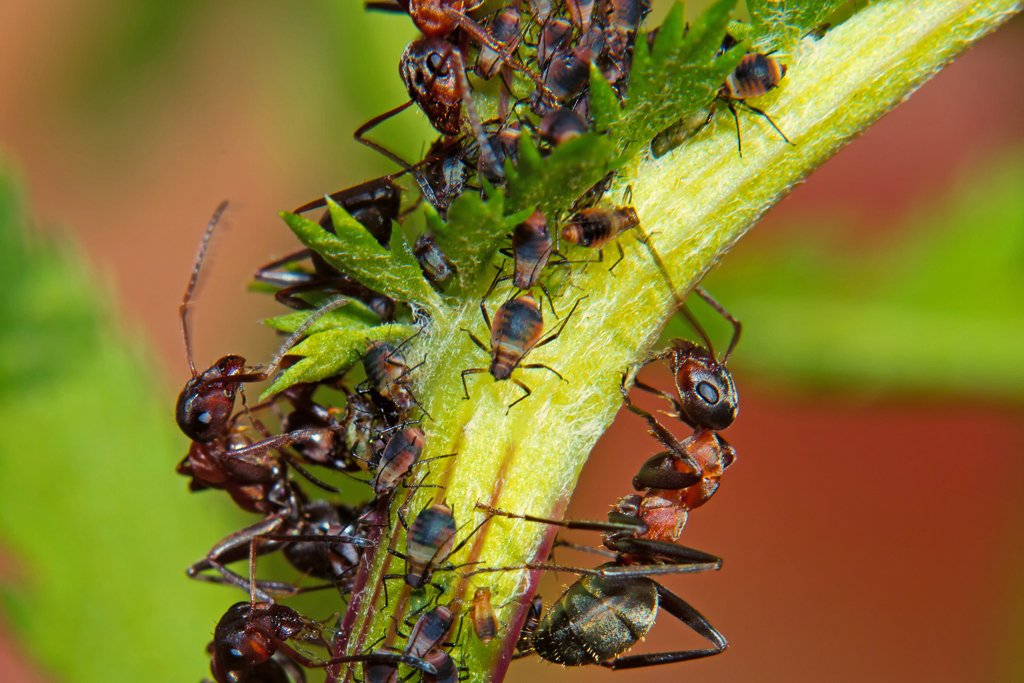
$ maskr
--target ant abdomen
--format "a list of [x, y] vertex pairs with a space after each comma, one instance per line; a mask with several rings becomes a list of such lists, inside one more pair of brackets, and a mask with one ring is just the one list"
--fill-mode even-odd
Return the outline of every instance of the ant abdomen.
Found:
[[178, 398], [176, 409], [176, 420], [182, 431], [193, 441], [210, 442], [222, 435], [230, 421], [239, 384], [226, 379], [236, 375], [243, 374], [245, 369], [245, 359], [236, 355], [230, 355], [222, 358], [207, 370], [187, 383]]
[[[532, 648], [542, 659], [567, 666], [581, 666], [601, 663], [612, 659], [633, 645], [653, 627], [658, 608], [658, 596], [655, 582], [644, 577], [619, 577], [611, 579], [594, 575], [583, 577], [564, 592], [542, 619], [532, 638]], [[614, 620], [606, 617], [609, 613], [615, 616]]]

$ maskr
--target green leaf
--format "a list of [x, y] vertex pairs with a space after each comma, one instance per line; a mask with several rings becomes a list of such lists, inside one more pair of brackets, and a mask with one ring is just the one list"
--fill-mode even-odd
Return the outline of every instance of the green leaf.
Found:
[[783, 2], [768, 0], [746, 0], [754, 31], [754, 46], [759, 51], [786, 50], [814, 29], [822, 25], [827, 18], [847, 2], [844, 0], [787, 0]]
[[[697, 111], [708, 108], [725, 79], [743, 56], [744, 47], [738, 46], [720, 56], [715, 56], [723, 40], [735, 0], [719, 0], [686, 32], [682, 17], [682, 4], [675, 2], [658, 33], [652, 54], [645, 49], [646, 37], [641, 33], [637, 39], [638, 48], [634, 52], [628, 95], [616, 124], [609, 127], [610, 136], [617, 141], [620, 150], [636, 149], [648, 144], [659, 133], [681, 119], [687, 118]], [[603, 121], [609, 116], [602, 111], [594, 115]]]
[[608, 137], [597, 133], [590, 133], [570, 140], [555, 148], [547, 158], [542, 158], [530, 135], [524, 130], [520, 139], [519, 160], [517, 168], [507, 171], [508, 206], [514, 213], [538, 208], [551, 220], [555, 220], [564, 211], [584, 192], [621, 163], [616, 157], [615, 147]]
[[502, 239], [520, 222], [528, 216], [532, 209], [525, 209], [508, 217], [504, 216], [504, 198], [501, 193], [493, 192], [492, 197], [485, 201], [476, 192], [466, 192], [454, 201], [448, 211], [447, 222], [441, 221], [432, 210], [428, 209], [429, 213], [434, 213], [434, 217], [429, 219], [437, 244], [456, 267], [460, 284], [464, 291], [474, 291], [481, 284], [481, 277], [492, 261]]
[[408, 246], [401, 230], [392, 230], [392, 251], [382, 248], [365, 228], [334, 202], [327, 199], [337, 235], [327, 232], [318, 223], [289, 212], [281, 212], [281, 216], [303, 244], [317, 252], [334, 267], [362, 283], [399, 301], [416, 303], [434, 310], [440, 305], [440, 300], [425, 279]]
[[367, 342], [375, 340], [401, 341], [415, 334], [417, 328], [409, 325], [393, 324], [361, 327], [353, 322], [350, 326], [323, 330], [311, 335], [289, 350], [288, 356], [304, 356], [301, 360], [285, 370], [276, 381], [261, 394], [261, 401], [295, 384], [318, 381], [322, 379], [346, 372], [360, 360], [366, 349]]

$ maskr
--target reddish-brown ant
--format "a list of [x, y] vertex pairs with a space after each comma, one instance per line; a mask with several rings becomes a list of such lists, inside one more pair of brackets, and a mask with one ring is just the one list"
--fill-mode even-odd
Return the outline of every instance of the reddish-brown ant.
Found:
[[[544, 659], [567, 666], [596, 664], [613, 669], [636, 668], [691, 660], [718, 654], [726, 648], [727, 641], [696, 609], [650, 577], [657, 575], [700, 572], [720, 569], [721, 558], [669, 542], [640, 538], [646, 527], [641, 520], [611, 513], [608, 522], [573, 520], [556, 520], [507, 512], [478, 504], [492, 514], [573, 529], [605, 530], [605, 545], [615, 553], [613, 561], [592, 569], [542, 563], [528, 563], [516, 566], [478, 569], [467, 574], [525, 569], [567, 571], [581, 576], [539, 620], [534, 629], [521, 637], [521, 643]], [[711, 648], [625, 656], [620, 656], [646, 635], [654, 624], [660, 606], [713, 644]]]

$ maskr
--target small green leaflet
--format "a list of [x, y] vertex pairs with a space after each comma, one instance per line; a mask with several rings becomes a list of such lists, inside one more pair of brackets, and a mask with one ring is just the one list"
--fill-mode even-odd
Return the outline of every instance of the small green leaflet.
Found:
[[432, 208], [426, 207], [426, 217], [438, 246], [456, 267], [460, 284], [464, 292], [473, 291], [474, 286], [486, 285], [481, 279], [481, 274], [492, 261], [502, 239], [532, 212], [532, 208], [504, 217], [504, 196], [499, 192], [492, 190], [488, 199], [484, 201], [476, 192], [464, 192], [450, 206], [446, 222], [441, 220]]
[[390, 251], [381, 247], [365, 228], [336, 203], [328, 198], [328, 205], [337, 234], [333, 235], [311, 220], [289, 212], [281, 212], [281, 216], [303, 244], [317, 252], [334, 267], [365, 285], [399, 301], [416, 303], [436, 311], [441, 306], [439, 298], [424, 277], [401, 229], [392, 230]]
[[539, 208], [549, 221], [556, 220], [561, 212], [566, 210], [577, 198], [619, 164], [614, 145], [608, 137], [597, 133], [586, 134], [561, 144], [548, 157], [543, 158], [529, 134], [524, 130], [520, 138], [518, 166], [506, 165], [506, 171], [510, 210], [517, 212]]
[[605, 129], [616, 142], [619, 150], [637, 149], [648, 144], [654, 137], [677, 121], [709, 106], [719, 88], [744, 55], [744, 47], [740, 45], [716, 57], [723, 40], [735, 0], [718, 0], [687, 32], [683, 18], [683, 5], [678, 2], [673, 5], [658, 32], [652, 53], [645, 49], [647, 36], [641, 31], [638, 35], [634, 52], [628, 95], [622, 110], [608, 112], [611, 101], [608, 84], [592, 86], [597, 95], [592, 102], [595, 119], [600, 129]]
[[845, 0], [787, 0], [783, 2], [772, 2], [768, 0], [747, 0], [747, 5], [750, 13], [754, 36], [753, 44], [758, 51], [786, 50], [814, 29], [822, 25], [823, 21], [845, 4]]
[[285, 370], [277, 380], [261, 394], [261, 401], [295, 384], [317, 381], [347, 371], [361, 359], [369, 341], [382, 340], [395, 342], [404, 340], [416, 333], [417, 328], [409, 325], [390, 324], [389, 325], [367, 326], [353, 325], [325, 330], [311, 335], [291, 349], [288, 355], [305, 356], [302, 360]]

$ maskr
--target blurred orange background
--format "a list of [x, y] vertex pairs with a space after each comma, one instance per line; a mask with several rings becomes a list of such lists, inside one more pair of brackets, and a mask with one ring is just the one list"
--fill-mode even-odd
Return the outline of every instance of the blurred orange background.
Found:
[[[776, 390], [768, 379], [740, 375], [741, 417], [726, 435], [740, 454], [713, 502], [692, 514], [684, 542], [726, 558], [722, 572], [668, 581], [731, 640], [726, 654], [704, 661], [637, 672], [560, 671], [533, 659], [513, 665], [509, 681], [606, 679], [622, 683], [649, 679], [889, 681], [1022, 680], [1024, 671], [1020, 645], [1024, 632], [1024, 429], [1019, 408], [948, 399], [916, 401]], [[153, 343], [165, 368], [168, 420], [176, 386], [187, 378], [176, 311], [200, 234], [212, 209], [223, 197], [232, 200], [229, 229], [221, 234], [193, 318], [197, 364], [229, 352], [267, 358], [276, 338], [255, 323], [278, 308], [268, 297], [244, 292], [255, 267], [294, 248], [294, 239], [275, 213], [388, 169], [350, 139], [357, 124], [402, 99], [397, 73], [367, 99], [357, 63], [337, 73], [303, 72], [323, 34], [267, 3], [216, 2], [183, 30], [188, 49], [171, 53], [160, 66], [142, 64], [102, 107], [82, 96], [82, 55], [94, 47], [103, 22], [132, 11], [129, 2], [70, 0], [58, 4], [6, 0], [0, 9], [0, 147], [21, 170], [40, 224], [81, 242], [95, 269], [119, 297], [126, 329]], [[944, 194], [963, 171], [1024, 140], [1024, 23], [1018, 18], [967, 53], [796, 189], [736, 249], [744, 250], [781, 238], [800, 218], [826, 211], [861, 226], [855, 241], [866, 251], [887, 249], [897, 223], [909, 208]], [[627, 413], [606, 433], [586, 467], [569, 515], [599, 519], [628, 486], [638, 464], [658, 448], [637, 419]], [[700, 645], [685, 628], [664, 614], [643, 649], [677, 649]], [[45, 680], [8, 640], [0, 646], [0, 679], [13, 682]], [[400, 46], [412, 31], [392, 20], [387, 44]], [[551, 600], [568, 577], [547, 578], [543, 592]], [[648, 381], [667, 387], [669, 375], [653, 370]]]

